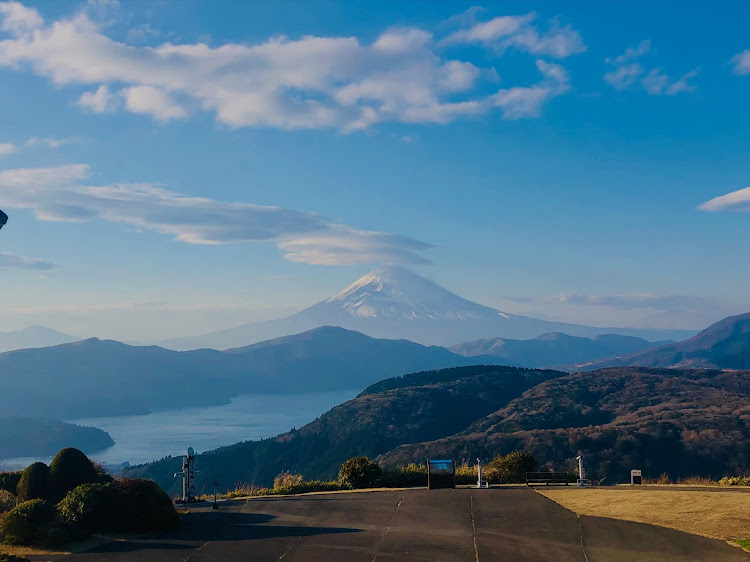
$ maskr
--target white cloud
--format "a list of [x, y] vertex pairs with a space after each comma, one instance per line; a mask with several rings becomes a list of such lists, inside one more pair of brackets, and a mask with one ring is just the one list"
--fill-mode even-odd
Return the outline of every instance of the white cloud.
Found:
[[515, 48], [536, 55], [547, 55], [559, 58], [564, 58], [574, 54], [585, 52], [587, 48], [578, 32], [573, 29], [570, 25], [561, 27], [557, 21], [553, 20], [548, 30], [541, 31], [531, 23], [537, 18], [534, 12], [521, 16], [502, 16], [494, 18], [486, 22], [476, 22], [468, 28], [458, 30], [444, 39], [441, 43], [445, 45], [472, 43], [479, 43], [491, 48], [501, 51], [510, 48]]
[[11, 154], [17, 152], [18, 148], [13, 144], [11, 143], [0, 143], [0, 155], [6, 155]]
[[[61, 86], [87, 86], [92, 89], [80, 95], [78, 105], [94, 113], [126, 111], [148, 114], [161, 121], [185, 118], [196, 111], [213, 112], [217, 121], [231, 127], [271, 127], [283, 129], [330, 128], [348, 131], [367, 128], [379, 122], [442, 123], [487, 112], [493, 106], [477, 87], [482, 71], [469, 62], [448, 59], [438, 54], [432, 34], [416, 28], [396, 28], [382, 33], [372, 44], [363, 44], [355, 37], [332, 37], [304, 36], [294, 39], [278, 35], [256, 44], [227, 43], [214, 48], [202, 43], [188, 44], [164, 43], [156, 47], [132, 45], [110, 39], [86, 10], [53, 22], [43, 22], [37, 11], [11, 2], [0, 15], [2, 24], [9, 37], [0, 41], [0, 66], [27, 68]], [[585, 49], [575, 31], [554, 24], [544, 33], [530, 25], [531, 16], [524, 16], [518, 30], [507, 38], [512, 46], [532, 53], [562, 56]]]
[[636, 82], [643, 72], [643, 69], [641, 65], [637, 63], [632, 63], [630, 64], [624, 64], [620, 66], [615, 70], [605, 74], [604, 79], [613, 87], [617, 90], [623, 90], [629, 87]]
[[116, 111], [120, 101], [117, 96], [110, 93], [108, 86], [102, 84], [96, 91], [83, 93], [78, 100], [78, 105], [93, 112], [98, 114]]
[[667, 74], [662, 73], [660, 69], [653, 69], [642, 80], [643, 86], [650, 95], [666, 95], [671, 96], [684, 91], [690, 91], [696, 88], [694, 85], [688, 83], [689, 80], [697, 75], [699, 70], [695, 69], [683, 75], [677, 81], [671, 81]]
[[563, 94], [570, 89], [568, 74], [565, 69], [559, 65], [538, 60], [536, 64], [538, 69], [544, 77], [538, 84], [528, 87], [517, 87], [501, 90], [492, 96], [492, 103], [502, 109], [504, 119], [512, 120], [516, 119], [539, 116], [545, 103], [552, 98]]
[[711, 212], [724, 211], [739, 211], [750, 212], [750, 187], [747, 187], [710, 200], [700, 205], [697, 209]]
[[125, 101], [126, 108], [131, 112], [149, 114], [159, 121], [166, 121], [181, 118], [186, 116], [186, 111], [171, 99], [169, 95], [164, 92], [150, 86], [138, 86], [127, 88], [122, 91]]
[[650, 40], [643, 40], [635, 47], [629, 47], [623, 54], [613, 58], [604, 59], [606, 63], [620, 65], [627, 63], [649, 53], [651, 50], [651, 44]]
[[750, 49], [747, 49], [735, 55], [730, 61], [734, 65], [733, 72], [737, 75], [746, 75], [750, 74]]
[[614, 88], [619, 91], [627, 89], [636, 84], [641, 85], [649, 95], [664, 95], [671, 96], [681, 92], [694, 90], [695, 86], [688, 82], [698, 74], [699, 69], [694, 69], [673, 80], [659, 68], [653, 68], [647, 72], [643, 64], [635, 61], [651, 52], [651, 41], [643, 40], [635, 47], [630, 47], [622, 54], [613, 58], [606, 58], [605, 63], [616, 66], [614, 70], [604, 74], [604, 80]]
[[54, 263], [44, 260], [15, 255], [3, 252], [0, 252], [0, 268], [17, 268], [41, 270], [48, 270], [58, 266]]
[[42, 26], [43, 20], [36, 9], [28, 8], [18, 2], [8, 2], [0, 4], [0, 16], [2, 16], [2, 22], [0, 29], [14, 33], [21, 33], [34, 30]]
[[201, 197], [189, 197], [149, 184], [126, 184], [92, 185], [87, 182], [90, 170], [87, 165], [74, 164], [53, 168], [15, 169], [0, 172], [0, 198], [8, 208], [32, 208], [39, 220], [62, 222], [82, 222], [97, 219], [123, 224], [140, 229], [173, 235], [179, 241], [194, 244], [218, 244], [268, 241], [275, 242], [289, 260], [313, 264], [429, 263], [418, 253], [432, 246], [411, 238], [382, 232], [364, 231], [336, 223], [315, 213], [242, 203], [229, 203]]

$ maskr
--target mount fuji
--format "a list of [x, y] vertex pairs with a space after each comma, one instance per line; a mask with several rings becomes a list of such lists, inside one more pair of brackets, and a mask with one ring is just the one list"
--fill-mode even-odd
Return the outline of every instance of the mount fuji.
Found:
[[562, 332], [569, 335], [588, 337], [604, 334], [632, 335], [655, 340], [681, 340], [696, 334], [692, 331], [618, 328], [601, 328], [554, 322], [510, 314], [469, 301], [402, 267], [390, 266], [372, 271], [330, 298], [285, 318], [249, 324], [203, 335], [163, 341], [157, 345], [176, 350], [210, 348], [222, 350], [243, 346], [269, 339], [298, 333], [322, 326], [337, 326], [363, 333], [376, 338], [406, 339], [426, 345], [448, 346], [472, 340], [494, 337], [522, 339], [533, 338], [548, 332]]

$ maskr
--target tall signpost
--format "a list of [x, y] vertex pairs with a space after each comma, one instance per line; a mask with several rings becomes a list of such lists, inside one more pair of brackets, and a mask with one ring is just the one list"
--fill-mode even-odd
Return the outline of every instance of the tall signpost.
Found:
[[585, 486], [585, 474], [583, 464], [583, 457], [580, 453], [576, 458], [578, 462], [578, 475], [579, 477], [577, 483], [578, 486]]
[[187, 451], [187, 456], [183, 457], [182, 471], [174, 474], [175, 478], [181, 477], [183, 481], [182, 484], [182, 503], [190, 503], [195, 501], [195, 489], [194, 480], [195, 470], [194, 466], [195, 460], [195, 453], [193, 448], [189, 447]]

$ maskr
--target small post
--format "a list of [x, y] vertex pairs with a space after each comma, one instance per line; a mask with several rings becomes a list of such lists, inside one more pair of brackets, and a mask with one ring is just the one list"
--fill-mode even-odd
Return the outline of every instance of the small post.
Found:
[[213, 482], [214, 492], [214, 502], [212, 508], [213, 509], [218, 509], [217, 498], [217, 482], [215, 481]]
[[579, 477], [577, 482], [578, 486], [585, 486], [585, 477], [583, 465], [583, 457], [584, 456], [580, 455], [575, 458], [578, 460], [578, 475]]
[[477, 483], [477, 488], [481, 488], [482, 486], [482, 477], [481, 466], [481, 462], [480, 458], [477, 458], [477, 474], [478, 478]]

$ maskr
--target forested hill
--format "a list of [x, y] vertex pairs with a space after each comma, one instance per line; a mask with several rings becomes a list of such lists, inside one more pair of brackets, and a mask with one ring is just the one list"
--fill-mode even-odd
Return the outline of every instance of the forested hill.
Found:
[[[365, 454], [385, 465], [401, 465], [438, 456], [473, 462], [477, 456], [489, 461], [494, 455], [522, 449], [533, 453], [542, 466], [559, 470], [573, 469], [578, 452], [583, 452], [589, 477], [613, 482], [624, 481], [633, 467], [654, 478], [665, 471], [674, 477], [694, 475], [717, 477], [750, 472], [750, 371], [656, 369], [627, 367], [569, 374], [557, 371], [520, 369], [509, 367], [473, 366], [410, 374], [373, 384], [355, 399], [336, 407], [303, 428], [266, 440], [240, 443], [198, 456], [203, 491], [215, 479], [223, 490], [240, 483], [266, 485], [281, 471], [290, 470], [311, 479], [331, 479], [344, 459]], [[130, 469], [127, 475], [152, 478], [171, 492], [177, 492], [173, 474], [179, 469], [180, 459], [174, 458]]]
[[[211, 482], [218, 480], [221, 489], [231, 488], [238, 482], [259, 485], [268, 485], [279, 472], [286, 470], [304, 474], [306, 478], [327, 479], [335, 477], [341, 463], [350, 457], [363, 454], [373, 458], [402, 444], [427, 441], [459, 432], [477, 420], [497, 410], [540, 383], [566, 374], [558, 371], [522, 369], [492, 366], [471, 366], [421, 373], [386, 380], [370, 388], [358, 397], [334, 408], [306, 426], [271, 439], [245, 442], [199, 455], [197, 460], [201, 473], [199, 487], [207, 491]], [[181, 459], [173, 458], [127, 470], [127, 476], [152, 478], [166, 489], [176, 493], [177, 485], [172, 475], [178, 470]]]
[[750, 371], [656, 369], [628, 367], [578, 373], [544, 382], [495, 412], [475, 422], [457, 434], [428, 442], [401, 446], [381, 456], [378, 461], [388, 464], [399, 464], [434, 456], [461, 458], [487, 457], [496, 453], [516, 449], [530, 450], [543, 463], [560, 470], [573, 468], [576, 455], [583, 452], [589, 477], [596, 479], [606, 478], [610, 483], [626, 481], [631, 468], [641, 468], [647, 476], [655, 477], [665, 472], [674, 477], [698, 475], [716, 478], [750, 472]]
[[91, 427], [86, 427], [45, 418], [1, 418], [0, 423], [0, 459], [19, 457], [39, 457], [52, 456], [62, 448], [72, 446], [86, 453], [93, 453], [113, 446], [114, 442], [109, 434], [97, 428]]

